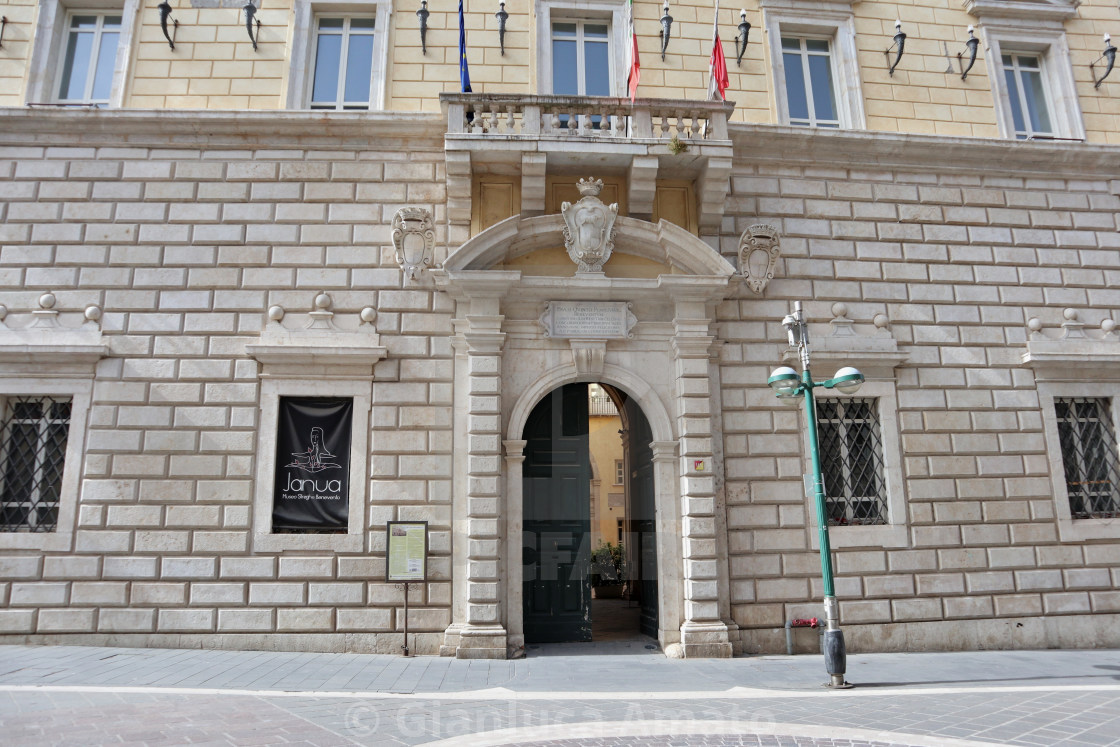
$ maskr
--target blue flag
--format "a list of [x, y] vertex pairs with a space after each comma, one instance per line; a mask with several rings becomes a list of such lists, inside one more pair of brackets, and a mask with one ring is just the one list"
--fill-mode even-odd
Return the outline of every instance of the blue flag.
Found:
[[459, 20], [459, 41], [461, 92], [472, 92], [466, 55], [466, 37], [464, 21], [463, 0], [459, 0], [458, 12]]

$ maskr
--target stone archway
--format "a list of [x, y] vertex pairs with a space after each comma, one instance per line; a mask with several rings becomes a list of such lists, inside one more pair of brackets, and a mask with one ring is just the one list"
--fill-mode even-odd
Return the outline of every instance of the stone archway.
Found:
[[[519, 568], [508, 538], [519, 529], [509, 519], [523, 458], [520, 426], [543, 394], [565, 381], [602, 381], [625, 390], [639, 401], [653, 428], [658, 510], [659, 577], [664, 579], [659, 630], [663, 643], [686, 656], [730, 656], [726, 563], [721, 560], [714, 473], [712, 402], [718, 380], [712, 329], [715, 305], [735, 292], [739, 279], [730, 263], [695, 236], [674, 225], [617, 217], [613, 238], [615, 255], [630, 255], [658, 273], [624, 278], [607, 273], [583, 273], [561, 268], [554, 274], [527, 271], [526, 256], [565, 244], [565, 222], [560, 215], [527, 218], [515, 216], [480, 233], [449, 255], [441, 268], [431, 271], [437, 286], [454, 300], [455, 396], [453, 519], [453, 618], [440, 653], [470, 658], [517, 656], [523, 643], [513, 601]], [[577, 338], [542, 326], [540, 319], [553, 303], [605, 305], [633, 318], [632, 329], [592, 331]]]

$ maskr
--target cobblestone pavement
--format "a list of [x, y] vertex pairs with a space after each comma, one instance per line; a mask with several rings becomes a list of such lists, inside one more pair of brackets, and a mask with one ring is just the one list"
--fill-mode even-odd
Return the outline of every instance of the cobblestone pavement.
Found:
[[670, 660], [660, 656], [632, 656], [623, 649], [543, 647], [521, 661], [481, 661], [338, 654], [0, 646], [0, 745], [192, 744], [437, 745], [441, 747], [504, 745], [635, 747], [653, 745], [699, 747], [803, 745], [813, 747], [1014, 745], [1120, 745], [1120, 651], [975, 652], [967, 654], [885, 654], [849, 656], [850, 691], [830, 691], [820, 686], [825, 677], [820, 656], [754, 657], [731, 660]]

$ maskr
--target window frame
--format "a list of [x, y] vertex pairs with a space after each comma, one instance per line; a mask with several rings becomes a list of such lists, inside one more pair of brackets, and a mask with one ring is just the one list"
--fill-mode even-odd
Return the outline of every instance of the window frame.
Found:
[[[781, 36], [778, 42], [782, 45], [783, 75], [786, 85], [785, 90], [787, 111], [789, 107], [789, 80], [785, 75], [785, 56], [793, 52], [784, 46], [785, 39], [794, 39], [800, 43], [796, 54], [801, 60], [802, 73], [805, 86], [804, 93], [809, 116], [807, 122], [794, 122], [794, 117], [789, 114], [787, 123], [793, 126], [840, 128], [839, 108], [836, 102], [836, 72], [833, 65], [832, 38], [807, 35]], [[812, 73], [808, 62], [811, 56], [827, 57], [832, 91], [832, 100], [834, 111], [838, 116], [835, 120], [818, 120], [813, 92]], [[829, 46], [825, 54], [815, 50], [808, 50], [807, 41], [823, 41]]]
[[[372, 382], [358, 381], [324, 381], [317, 378], [261, 378], [261, 399], [257, 446], [257, 466], [253, 504], [253, 551], [270, 552], [289, 550], [326, 550], [338, 552], [362, 552], [365, 548], [366, 513], [369, 489], [369, 437], [372, 407]], [[280, 397], [353, 398], [354, 402], [351, 442], [347, 530], [345, 534], [297, 533], [274, 533], [272, 525], [276, 458], [276, 438]]]
[[[997, 124], [1001, 138], [1013, 140], [1038, 140], [1065, 139], [1084, 140], [1086, 136], [1084, 123], [1078, 99], [1068, 43], [1064, 30], [1043, 28], [1034, 30], [1017, 25], [987, 23], [980, 26], [990, 69], [989, 81], [995, 104]], [[1049, 136], [1018, 138], [1016, 131], [1011, 103], [1012, 91], [1008, 88], [1003, 56], [1038, 56], [1042, 82], [1049, 114], [1052, 132]]]
[[830, 46], [830, 62], [839, 128], [827, 127], [822, 129], [866, 129], [866, 118], [856, 42], [854, 14], [848, 2], [810, 2], [806, 0], [762, 0], [763, 26], [769, 51], [772, 82], [772, 112], [777, 122], [783, 125], [801, 127], [790, 123], [789, 105], [786, 96], [786, 78], [782, 37], [828, 39]]
[[[904, 490], [903, 463], [898, 412], [896, 385], [894, 379], [872, 379], [874, 367], [854, 363], [868, 378], [855, 394], [845, 395], [833, 390], [818, 388], [813, 391], [816, 399], [877, 399], [883, 464], [883, 480], [886, 497], [887, 523], [870, 525], [829, 525], [829, 540], [833, 549], [861, 547], [883, 547], [894, 548], [910, 546], [908, 508]], [[809, 505], [807, 526], [810, 531], [810, 541], [812, 549], [819, 549], [819, 533], [815, 507]], [[809, 434], [807, 419], [802, 412], [800, 419], [802, 440], [808, 444]], [[810, 449], [806, 448], [805, 474], [812, 475], [812, 465], [808, 458]]]
[[1055, 511], [1060, 539], [1064, 542], [1100, 539], [1116, 539], [1120, 534], [1120, 521], [1114, 518], [1095, 518], [1077, 519], [1073, 518], [1066, 485], [1064, 463], [1055, 405], [1055, 400], [1065, 398], [1107, 398], [1111, 400], [1112, 425], [1115, 434], [1120, 438], [1120, 383], [1114, 381], [1099, 383], [1037, 381], [1037, 387], [1042, 417]]
[[614, 459], [615, 475], [613, 485], [619, 486], [620, 485], [624, 485], [625, 481], [625, 463], [623, 459]]
[[[323, 112], [347, 112], [384, 111], [387, 105], [389, 50], [388, 38], [393, 7], [389, 0], [345, 0], [341, 2], [319, 2], [315, 0], [295, 0], [293, 10], [294, 22], [290, 25], [287, 63], [284, 109]], [[321, 17], [351, 17], [356, 16], [374, 17], [374, 25], [369, 110], [345, 109], [311, 109], [315, 49], [317, 42], [317, 19]]]
[[121, 25], [112, 82], [106, 108], [121, 108], [125, 100], [131, 76], [132, 52], [137, 40], [138, 16], [142, 3], [138, 0], [41, 0], [39, 4], [31, 53], [28, 64], [28, 75], [24, 98], [26, 104], [65, 104], [73, 106], [88, 106], [89, 104], [64, 101], [58, 96], [71, 15], [76, 14], [121, 15]]
[[[349, 40], [355, 35], [352, 29], [352, 20], [372, 17], [352, 14], [317, 13], [312, 17], [313, 29], [313, 39], [311, 53], [312, 69], [308, 85], [308, 107], [316, 111], [370, 111], [373, 107], [373, 56], [376, 50], [371, 48], [371, 58], [370, 62], [371, 76], [366, 93], [365, 108], [348, 106], [345, 96], [347, 73], [350, 64], [349, 53]], [[329, 30], [325, 35], [340, 36], [342, 40], [340, 47], [340, 69], [337, 78], [335, 94], [330, 106], [316, 105], [314, 98], [316, 61], [320, 42], [324, 34], [319, 24], [325, 19], [338, 19], [344, 23], [338, 35]], [[376, 16], [372, 16], [374, 27], [368, 31], [359, 31], [357, 35], [371, 37], [374, 48], [379, 30], [376, 23]]]
[[54, 551], [67, 551], [71, 549], [77, 520], [80, 487], [82, 479], [86, 436], [93, 389], [93, 378], [32, 378], [20, 376], [1, 376], [0, 381], [0, 399], [12, 396], [49, 396], [70, 398], [71, 409], [60, 491], [56, 529], [52, 532], [0, 532], [0, 550], [31, 549]]
[[604, 22], [608, 23], [608, 58], [610, 62], [610, 96], [623, 96], [627, 71], [623, 69], [625, 62], [621, 50], [625, 49], [626, 0], [537, 0], [536, 33], [538, 54], [535, 62], [537, 69], [537, 93], [553, 95], [552, 28], [554, 22], [577, 21]]
[[[832, 513], [830, 504], [843, 502], [845, 506], [845, 518], [850, 518], [848, 523], [829, 524], [831, 526], [874, 526], [889, 524], [890, 509], [886, 499], [886, 486], [885, 465], [882, 452], [882, 429], [879, 420], [879, 399], [863, 395], [835, 396], [835, 394], [828, 396], [822, 395], [815, 398], [815, 411], [818, 440], [818, 450], [822, 463], [822, 475], [825, 484], [826, 504], [826, 513]], [[822, 421], [821, 404], [824, 400], [841, 403], [842, 411], [836, 420], [838, 441], [841, 451], [840, 459], [834, 461], [841, 471], [840, 482], [846, 486], [853, 485], [853, 465], [858, 457], [852, 454], [852, 433], [856, 428], [857, 418], [849, 413], [847, 404], [856, 401], [867, 403], [871, 413], [868, 419], [875, 432], [876, 438], [874, 445], [879, 466], [874, 478], [879, 490], [875, 495], [832, 495], [828, 489], [830, 467], [833, 461], [821, 443]], [[847, 517], [854, 505], [869, 501], [883, 504], [883, 520], [868, 524], [852, 523], [855, 517]]]
[[[587, 83], [586, 50], [587, 38], [585, 34], [585, 25], [590, 24], [607, 26], [606, 42], [593, 41], [590, 43], [605, 43], [607, 47], [607, 59], [611, 61], [611, 36], [609, 20], [589, 18], [555, 18], [550, 26], [549, 43], [549, 49], [550, 55], [554, 54], [554, 44], [558, 39], [556, 35], [555, 26], [561, 23], [574, 24], [576, 28], [576, 34], [574, 38], [577, 59], [576, 72], [577, 88], [584, 88], [583, 92], [556, 95], [570, 95], [583, 96], [594, 95], [586, 93]], [[608, 81], [608, 95], [615, 90], [613, 72], [610, 64], [607, 69]], [[555, 86], [554, 78], [551, 85]]]

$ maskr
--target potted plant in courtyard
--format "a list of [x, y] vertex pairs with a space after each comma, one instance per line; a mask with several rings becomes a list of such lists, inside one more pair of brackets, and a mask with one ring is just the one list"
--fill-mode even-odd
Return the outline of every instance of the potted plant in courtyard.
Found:
[[625, 552], [621, 543], [600, 542], [598, 546], [592, 553], [591, 561], [592, 597], [601, 599], [621, 597], [626, 578], [625, 569]]

